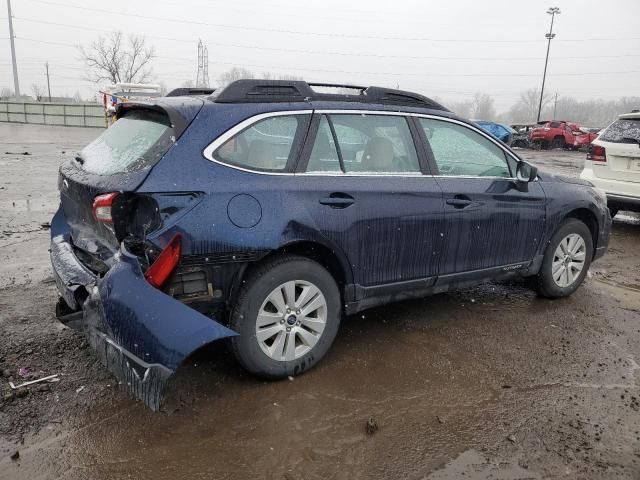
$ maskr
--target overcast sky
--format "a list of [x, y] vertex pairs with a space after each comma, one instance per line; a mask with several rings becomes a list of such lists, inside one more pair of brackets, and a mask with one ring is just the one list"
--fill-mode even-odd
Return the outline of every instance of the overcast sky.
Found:
[[[552, 2], [504, 0], [391, 1], [353, 0], [294, 1], [222, 0], [108, 0], [12, 0], [21, 91], [29, 94], [33, 83], [45, 86], [44, 61], [50, 64], [52, 96], [79, 92], [88, 98], [99, 88], [83, 79], [83, 68], [75, 45], [85, 45], [112, 30], [143, 35], [155, 46], [157, 57], [153, 63], [155, 78], [171, 88], [195, 79], [197, 66], [197, 42], [200, 37], [209, 47], [209, 77], [214, 85], [220, 73], [237, 65], [258, 73], [292, 74], [316, 81], [388, 86], [412, 90], [450, 102], [468, 99], [478, 90], [494, 97], [497, 111], [507, 110], [523, 90], [540, 87], [550, 18], [546, 7], [559, 6], [562, 12], [556, 19], [547, 76], [547, 90], [560, 96], [609, 99], [640, 95], [640, 0], [557, 0]], [[0, 0], [0, 88], [13, 86], [5, 0]]]

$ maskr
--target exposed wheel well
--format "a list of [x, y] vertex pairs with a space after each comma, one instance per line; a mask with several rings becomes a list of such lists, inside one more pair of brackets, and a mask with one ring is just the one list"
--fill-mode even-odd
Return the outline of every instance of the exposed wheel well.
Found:
[[565, 218], [574, 218], [579, 220], [583, 222], [589, 229], [591, 233], [592, 237], [592, 241], [594, 249], [594, 255], [597, 245], [599, 227], [597, 219], [595, 215], [588, 209], [583, 208], [571, 211]]

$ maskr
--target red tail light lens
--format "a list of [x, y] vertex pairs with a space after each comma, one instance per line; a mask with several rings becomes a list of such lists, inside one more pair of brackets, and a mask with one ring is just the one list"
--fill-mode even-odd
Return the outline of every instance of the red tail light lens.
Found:
[[592, 161], [599, 162], [606, 162], [606, 152], [604, 147], [598, 145], [590, 144], [588, 148], [587, 159]]
[[182, 238], [180, 234], [176, 234], [170, 241], [154, 262], [147, 270], [145, 273], [145, 277], [150, 284], [157, 288], [162, 288], [166, 283], [170, 276], [177, 266], [180, 259]]
[[106, 223], [113, 223], [112, 212], [112, 205], [114, 201], [118, 194], [117, 192], [108, 193], [96, 196], [93, 203], [92, 210], [95, 221]]

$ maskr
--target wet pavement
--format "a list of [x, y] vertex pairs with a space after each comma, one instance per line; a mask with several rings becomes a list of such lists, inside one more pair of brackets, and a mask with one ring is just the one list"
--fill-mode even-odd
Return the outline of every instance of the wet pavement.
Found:
[[[242, 372], [221, 343], [199, 352], [176, 374], [164, 412], [154, 413], [128, 397], [100, 367], [81, 338], [59, 325], [53, 316], [55, 293], [48, 264], [48, 231], [41, 229], [57, 207], [55, 172], [60, 161], [99, 132], [95, 130], [0, 125], [0, 138], [14, 142], [0, 151], [0, 339], [0, 365], [7, 375], [28, 364], [37, 374], [62, 373], [62, 380], [43, 389], [33, 387], [25, 397], [11, 397], [6, 378], [0, 378], [0, 478], [104, 478], [339, 479], [394, 478], [421, 479], [640, 478], [640, 410], [638, 383], [640, 355], [640, 216], [622, 213], [615, 218], [609, 254], [593, 265], [585, 285], [570, 298], [553, 301], [539, 298], [521, 282], [482, 285], [473, 289], [373, 309], [345, 319], [332, 350], [315, 369], [290, 381], [262, 382]], [[536, 152], [520, 150], [522, 158], [577, 176], [585, 154], [577, 152]], [[4, 154], [28, 151], [33, 155]]]

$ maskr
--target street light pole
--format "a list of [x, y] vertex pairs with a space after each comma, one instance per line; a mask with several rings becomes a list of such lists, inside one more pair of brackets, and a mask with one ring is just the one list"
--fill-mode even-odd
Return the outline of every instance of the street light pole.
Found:
[[17, 64], [14, 41], [14, 36], [12, 20], [12, 14], [10, 0], [7, 0], [8, 16], [9, 31], [10, 43], [10, 47], [12, 59], [13, 74], [14, 80], [14, 93], [16, 97], [20, 97], [19, 80], [18, 81]]
[[543, 75], [542, 85], [540, 97], [539, 106], [537, 118], [538, 123], [540, 120], [541, 112], [544, 90], [545, 85], [546, 75], [548, 61], [551, 41], [555, 36], [553, 33], [553, 26], [555, 15], [561, 13], [559, 7], [550, 7], [546, 13], [551, 15], [551, 19], [550, 30], [545, 36], [548, 40], [548, 44]]
[[47, 81], [48, 97], [50, 103], [51, 101], [51, 96], [50, 83], [49, 70], [49, 66], [48, 62], [45, 63]]

